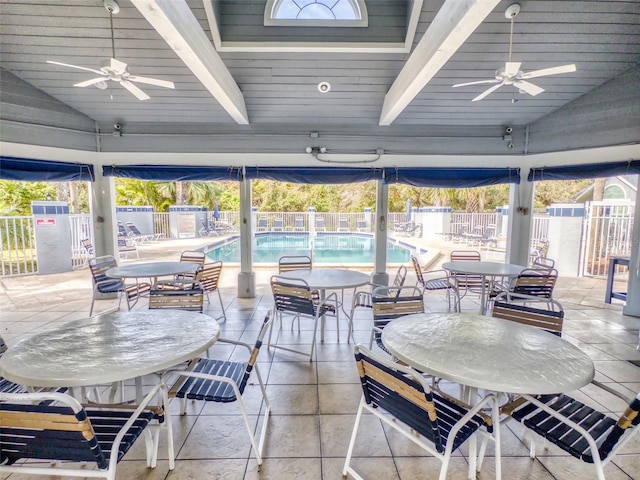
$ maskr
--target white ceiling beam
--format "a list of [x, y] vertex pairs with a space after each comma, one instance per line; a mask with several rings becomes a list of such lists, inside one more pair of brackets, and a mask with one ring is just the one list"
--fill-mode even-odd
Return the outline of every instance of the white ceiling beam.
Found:
[[134, 5], [207, 89], [238, 124], [250, 124], [243, 95], [235, 81], [198, 22], [185, 0], [131, 0]]
[[493, 10], [501, 0], [446, 0], [430, 25], [386, 95], [378, 125], [390, 125], [467, 39]]

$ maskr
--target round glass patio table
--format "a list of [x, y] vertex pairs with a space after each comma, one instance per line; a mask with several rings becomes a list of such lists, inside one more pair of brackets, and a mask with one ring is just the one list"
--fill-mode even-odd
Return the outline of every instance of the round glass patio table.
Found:
[[107, 270], [106, 275], [112, 278], [155, 278], [163, 276], [170, 276], [184, 274], [194, 274], [200, 265], [192, 262], [148, 262], [144, 263], [131, 264], [115, 267]]
[[[498, 277], [511, 279], [518, 276], [526, 267], [520, 265], [486, 261], [451, 261], [442, 264], [442, 268], [452, 273], [475, 275], [483, 276], [481, 287], [480, 311], [484, 314], [486, 310], [487, 283], [487, 279], [494, 279]], [[456, 277], [456, 289], [458, 279]]]
[[69, 322], [59, 327], [22, 340], [8, 350], [0, 359], [0, 374], [11, 381], [32, 387], [80, 387], [113, 383], [154, 373], [194, 358], [215, 343], [219, 336], [219, 326], [217, 321], [209, 316], [196, 312], [163, 309], [155, 310], [116, 312]]
[[383, 329], [382, 342], [392, 355], [419, 370], [450, 381], [475, 388], [499, 392], [519, 394], [552, 394], [566, 392], [580, 388], [591, 382], [594, 376], [594, 366], [590, 357], [576, 346], [556, 335], [535, 327], [473, 313], [427, 313], [408, 315], [392, 321]]

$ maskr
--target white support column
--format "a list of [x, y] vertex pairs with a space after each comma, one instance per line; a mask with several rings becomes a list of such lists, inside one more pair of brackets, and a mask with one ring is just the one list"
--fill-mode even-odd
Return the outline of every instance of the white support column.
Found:
[[252, 268], [252, 241], [253, 237], [252, 218], [252, 204], [251, 181], [244, 178], [240, 183], [240, 255], [241, 259], [240, 270], [238, 277], [238, 298], [255, 298], [256, 292], [255, 273]]
[[101, 166], [96, 166], [95, 171], [95, 181], [89, 184], [90, 199], [89, 197], [90, 208], [94, 230], [94, 250], [96, 256], [111, 255], [118, 259], [117, 240], [116, 213], [114, 177], [103, 177]]
[[[640, 189], [636, 193], [634, 216], [634, 222], [632, 234], [629, 269], [629, 277], [628, 281], [626, 303], [623, 309], [623, 314], [640, 317]], [[638, 346], [640, 350], [640, 337]]]
[[376, 186], [376, 204], [374, 242], [375, 248], [375, 256], [374, 273], [372, 277], [372, 282], [379, 285], [388, 285], [389, 276], [386, 272], [387, 255], [387, 251], [386, 247], [387, 243], [388, 195], [388, 185], [383, 184], [382, 180], [378, 180]]
[[534, 183], [527, 180], [529, 172], [528, 168], [521, 169], [521, 179], [520, 184], [511, 184], [509, 195], [509, 211], [507, 233], [508, 233], [506, 253], [506, 263], [528, 266], [532, 220], [532, 216], [534, 193]]

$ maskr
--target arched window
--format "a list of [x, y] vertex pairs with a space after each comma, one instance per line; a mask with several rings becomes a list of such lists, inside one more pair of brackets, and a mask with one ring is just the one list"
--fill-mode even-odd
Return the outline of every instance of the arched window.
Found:
[[267, 0], [265, 11], [264, 22], [266, 26], [297, 26], [352, 27], [356, 26], [361, 27], [368, 25], [367, 9], [364, 0]]
[[625, 199], [626, 197], [624, 190], [618, 185], [614, 184], [606, 187], [604, 192], [603, 199]]

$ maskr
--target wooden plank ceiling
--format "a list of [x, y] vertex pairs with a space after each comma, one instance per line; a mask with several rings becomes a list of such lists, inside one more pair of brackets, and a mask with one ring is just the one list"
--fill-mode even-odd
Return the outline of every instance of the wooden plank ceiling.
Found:
[[[480, 102], [471, 102], [487, 85], [452, 88], [453, 84], [493, 78], [495, 71], [507, 61], [510, 25], [503, 12], [512, 2], [501, 1], [390, 124], [396, 127], [528, 125], [634, 67], [640, 62], [640, 10], [638, 1], [569, 1], [521, 0], [521, 11], [515, 20], [513, 58], [527, 71], [574, 63], [578, 71], [531, 80], [546, 91], [534, 98], [506, 85]], [[105, 127], [119, 121], [151, 131], [187, 131], [205, 126], [225, 127], [231, 132], [243, 128], [208, 90], [130, 0], [119, 0], [120, 12], [113, 17], [116, 58], [128, 64], [132, 74], [174, 81], [176, 90], [140, 85], [152, 98], [141, 102], [114, 81], [106, 91], [94, 87], [76, 88], [71, 85], [91, 78], [91, 73], [45, 63], [50, 60], [93, 68], [111, 57], [110, 21], [101, 0], [3, 0], [0, 6], [0, 48], [2, 72], [8, 72]], [[275, 131], [287, 128], [317, 130], [327, 126], [344, 125], [344, 132], [379, 126], [385, 96], [443, 5], [443, 0], [424, 0], [411, 52], [327, 52], [237, 51], [221, 48], [218, 53], [242, 94], [250, 128]], [[371, 15], [368, 29], [333, 29], [319, 28], [279, 30], [262, 26], [263, 2], [223, 0], [205, 6], [202, 0], [185, 0], [210, 42], [213, 37], [206, 9], [217, 11], [222, 43], [291, 41], [294, 45], [308, 36], [310, 41], [362, 41], [401, 42], [406, 33], [409, 2], [367, 1]], [[331, 92], [322, 95], [316, 87], [321, 80], [331, 83]]]

